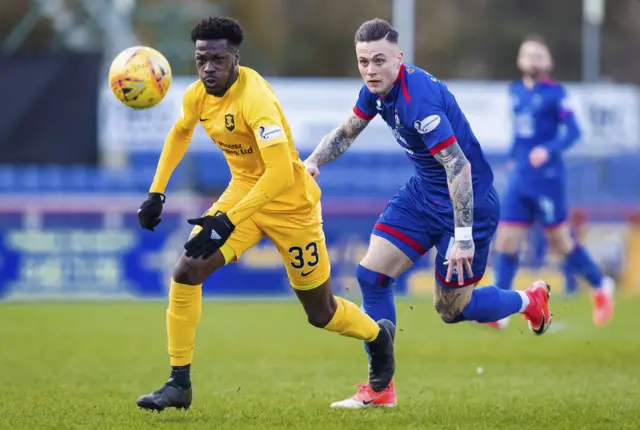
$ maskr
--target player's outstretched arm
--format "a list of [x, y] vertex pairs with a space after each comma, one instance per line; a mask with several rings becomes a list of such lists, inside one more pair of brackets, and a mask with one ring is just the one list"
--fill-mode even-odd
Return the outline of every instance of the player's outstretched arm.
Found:
[[354, 114], [350, 114], [348, 118], [338, 127], [333, 130], [323, 138], [311, 155], [305, 160], [305, 164], [312, 164], [318, 167], [334, 160], [346, 152], [353, 143], [357, 137], [366, 127], [370, 121], [359, 117]]
[[184, 156], [190, 143], [195, 128], [184, 128], [181, 124], [177, 123], [173, 127], [168, 134], [165, 140], [151, 187], [149, 191], [153, 193], [163, 193], [173, 172]]
[[180, 162], [187, 150], [197, 122], [197, 118], [194, 113], [194, 104], [192, 98], [192, 86], [184, 94], [181, 115], [166, 137], [153, 180], [149, 190], [148, 198], [143, 202], [138, 211], [138, 216], [141, 227], [152, 231], [161, 221], [162, 208], [165, 200], [164, 193], [171, 175]]
[[168, 182], [171, 175], [184, 156], [190, 143], [195, 127], [198, 121], [198, 116], [196, 112], [196, 100], [195, 91], [196, 85], [192, 84], [184, 93], [181, 112], [178, 119], [166, 137], [153, 182], [150, 189], [150, 193], [164, 193]]
[[142, 204], [137, 213], [141, 227], [151, 231], [161, 222], [161, 215], [163, 206], [165, 199], [164, 193], [170, 177], [173, 172], [183, 157], [187, 149], [193, 133], [193, 129], [185, 129], [180, 124], [176, 124], [171, 130], [166, 138], [153, 181], [149, 191], [148, 197]]

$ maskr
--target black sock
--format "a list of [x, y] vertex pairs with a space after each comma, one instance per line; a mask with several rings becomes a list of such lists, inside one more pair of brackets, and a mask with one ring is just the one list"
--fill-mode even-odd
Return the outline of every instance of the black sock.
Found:
[[185, 388], [191, 387], [190, 372], [190, 364], [183, 366], [172, 366], [171, 377], [175, 383]]

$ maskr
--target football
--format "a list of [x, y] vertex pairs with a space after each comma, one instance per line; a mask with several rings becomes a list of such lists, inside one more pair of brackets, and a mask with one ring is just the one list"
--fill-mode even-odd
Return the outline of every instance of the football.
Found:
[[152, 48], [143, 46], [137, 46], [126, 49], [117, 55], [111, 64], [109, 72], [109, 81], [112, 92], [118, 100], [127, 106], [136, 109], [145, 109], [155, 106], [164, 98], [170, 87], [172, 80], [172, 75], [170, 65], [166, 58], [158, 51]]

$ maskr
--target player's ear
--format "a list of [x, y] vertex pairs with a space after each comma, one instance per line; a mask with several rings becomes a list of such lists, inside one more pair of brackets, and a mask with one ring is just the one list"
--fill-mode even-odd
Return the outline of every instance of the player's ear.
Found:
[[399, 50], [397, 58], [399, 63], [402, 63], [404, 58], [404, 54], [401, 50], [400, 52]]
[[234, 57], [234, 65], [239, 65], [240, 61], [240, 55], [239, 51], [236, 51]]

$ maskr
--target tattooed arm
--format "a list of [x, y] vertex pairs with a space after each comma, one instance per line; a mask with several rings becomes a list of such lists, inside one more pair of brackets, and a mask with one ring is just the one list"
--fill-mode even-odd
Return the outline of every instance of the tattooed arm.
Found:
[[455, 228], [464, 227], [472, 227], [473, 217], [473, 193], [471, 169], [470, 164], [457, 142], [454, 143], [435, 154], [434, 156], [439, 163], [443, 165], [446, 171], [448, 186], [454, 212], [454, 224]]
[[473, 278], [472, 265], [475, 249], [472, 234], [473, 212], [473, 204], [474, 200], [472, 183], [471, 166], [457, 142], [455, 142], [433, 155], [445, 167], [449, 191], [453, 207], [455, 239], [449, 253], [449, 260], [445, 263], [448, 267], [446, 281], [450, 281], [454, 272], [453, 268], [457, 269], [459, 285], [464, 285], [464, 271], [469, 278]]
[[318, 167], [334, 160], [347, 151], [357, 137], [362, 131], [369, 124], [370, 120], [365, 120], [354, 114], [350, 114], [348, 118], [338, 127], [324, 137], [310, 156], [304, 161], [307, 165], [311, 164]]
[[[459, 286], [465, 285], [465, 273], [467, 281], [473, 278], [472, 265], [475, 250], [471, 232], [473, 220], [473, 188], [470, 164], [457, 142], [455, 142], [433, 155], [445, 168], [450, 196], [454, 212], [455, 240], [448, 253], [446, 282], [451, 280], [454, 268], [456, 268]], [[470, 300], [474, 287], [470, 284], [463, 288], [453, 288], [445, 287], [436, 281], [434, 292], [434, 305], [442, 320], [447, 323], [455, 323], [460, 321], [460, 316]]]

